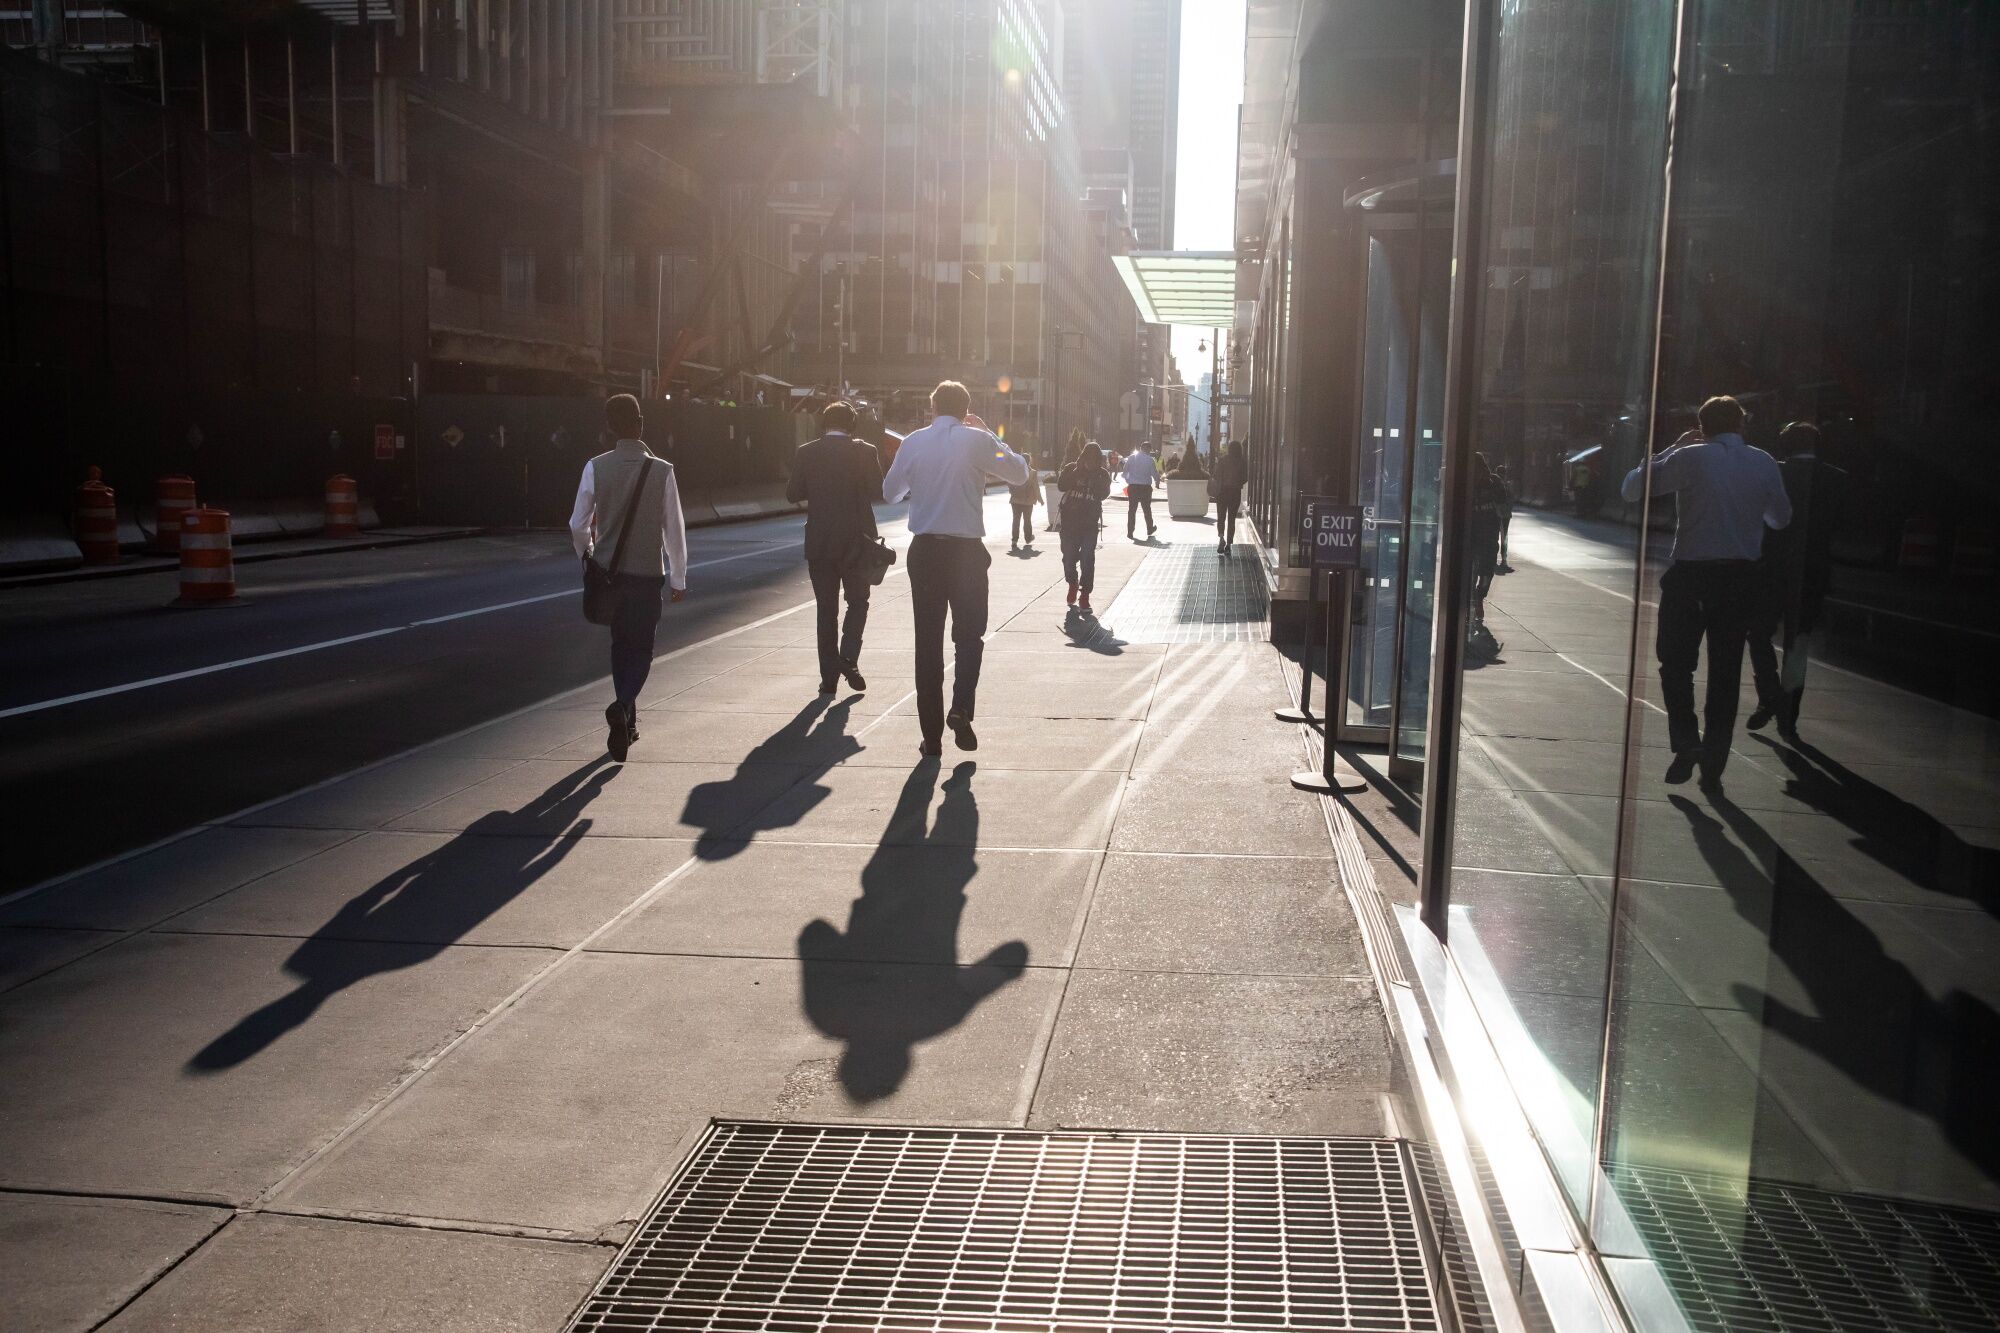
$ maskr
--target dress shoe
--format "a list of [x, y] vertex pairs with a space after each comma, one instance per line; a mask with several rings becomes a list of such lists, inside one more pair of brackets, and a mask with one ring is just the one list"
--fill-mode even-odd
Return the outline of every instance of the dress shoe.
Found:
[[1686, 750], [1676, 753], [1665, 774], [1664, 781], [1669, 785], [1680, 785], [1685, 783], [1694, 773], [1699, 761], [1699, 750]]
[[940, 757], [942, 753], [942, 747], [941, 740], [933, 739], [926, 739], [920, 742], [920, 755], [926, 758], [933, 758]]
[[1761, 729], [1771, 721], [1774, 715], [1774, 710], [1769, 707], [1760, 705], [1748, 717], [1745, 724], [1747, 729], [1751, 731], [1756, 731]]
[[837, 677], [831, 676], [823, 676], [820, 682], [819, 691], [820, 695], [832, 695], [837, 693], [839, 682]]
[[958, 712], [954, 711], [947, 715], [946, 724], [953, 732], [955, 743], [960, 750], [975, 751], [978, 747], [978, 740], [970, 718]]
[[854, 663], [843, 664], [842, 674], [849, 687], [856, 692], [866, 692], [867, 687], [865, 679]]
[[627, 759], [632, 737], [632, 726], [623, 705], [614, 701], [604, 710], [607, 726], [607, 750], [613, 760], [622, 763]]

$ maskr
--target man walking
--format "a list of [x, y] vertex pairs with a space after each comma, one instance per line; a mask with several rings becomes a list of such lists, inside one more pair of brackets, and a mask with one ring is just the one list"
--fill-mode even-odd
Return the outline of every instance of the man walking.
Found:
[[[963, 384], [944, 380], [931, 392], [933, 422], [904, 438], [882, 484], [884, 496], [891, 504], [909, 496], [908, 527], [913, 536], [907, 559], [915, 623], [915, 671], [923, 755], [940, 755], [943, 728], [950, 726], [959, 749], [977, 749], [973, 721], [988, 613], [988, 553], [984, 545], [983, 502], [988, 478], [1014, 487], [1027, 481], [1028, 462], [988, 432], [965, 424], [971, 397]], [[948, 611], [956, 656], [952, 702], [948, 715], [943, 703], [943, 639]]]
[[1128, 511], [1127, 516], [1128, 540], [1134, 539], [1136, 518], [1139, 512], [1143, 508], [1149, 543], [1154, 538], [1155, 524], [1152, 511], [1152, 492], [1159, 475], [1157, 463], [1148, 450], [1147, 444], [1143, 439], [1124, 461], [1122, 472], [1127, 484]]
[[[1669, 784], [1685, 782], [1699, 764], [1701, 786], [1718, 789], [1732, 743], [1745, 643], [1761, 589], [1757, 566], [1766, 529], [1782, 529], [1791, 521], [1792, 509], [1776, 460], [1743, 440], [1744, 410], [1734, 398], [1716, 397], [1701, 405], [1698, 430], [1631, 470], [1620, 489], [1628, 503], [1642, 498], [1650, 475], [1652, 494], [1678, 496], [1677, 526], [1672, 562], [1660, 580], [1657, 640], [1660, 682], [1674, 757], [1665, 776]], [[1693, 674], [1704, 639], [1708, 652], [1705, 716], [1698, 722], [1694, 707]]]
[[[873, 505], [881, 496], [881, 472], [875, 446], [851, 435], [859, 416], [849, 403], [837, 400], [821, 412], [822, 436], [796, 449], [787, 491], [789, 501], [808, 505], [803, 549], [816, 599], [820, 694], [834, 694], [842, 677], [855, 691], [865, 691], [867, 685], [857, 666], [868, 613], [871, 581], [859, 558], [862, 548], [878, 536]], [[845, 623], [839, 623], [842, 596], [846, 603]]]
[[[1782, 533], [1767, 539], [1763, 562], [1768, 602], [1750, 637], [1749, 651], [1759, 704], [1745, 724], [1749, 730], [1759, 730], [1776, 716], [1781, 737], [1796, 741], [1813, 637], [1818, 627], [1831, 581], [1833, 527], [1847, 473], [1819, 458], [1820, 432], [1811, 422], [1794, 421], [1780, 431], [1781, 473], [1793, 510], [1793, 523]], [[1772, 640], [1773, 633], [1780, 633], [1784, 660], [1780, 669]]]
[[615, 448], [588, 461], [583, 469], [570, 523], [574, 548], [581, 559], [592, 561], [611, 576], [615, 604], [610, 622], [614, 701], [606, 707], [607, 749], [615, 761], [623, 762], [637, 737], [636, 701], [650, 671], [664, 585], [671, 565], [671, 602], [681, 601], [687, 588], [687, 554], [684, 517], [672, 464], [652, 454], [642, 440], [643, 418], [636, 397], [620, 393], [607, 399], [604, 418]]

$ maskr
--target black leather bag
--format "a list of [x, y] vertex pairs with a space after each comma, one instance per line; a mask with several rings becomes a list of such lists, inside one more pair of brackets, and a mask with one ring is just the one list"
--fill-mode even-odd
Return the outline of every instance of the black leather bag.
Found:
[[613, 550], [609, 569], [598, 565], [594, 558], [586, 557], [583, 562], [583, 615], [590, 624], [610, 625], [616, 608], [614, 570], [619, 566], [640, 500], [653, 470], [649, 459], [642, 463], [639, 476], [625, 509], [618, 541]]
[[878, 537], [861, 540], [847, 562], [847, 570], [864, 574], [872, 585], [880, 585], [884, 580], [888, 571], [897, 561], [897, 553]]

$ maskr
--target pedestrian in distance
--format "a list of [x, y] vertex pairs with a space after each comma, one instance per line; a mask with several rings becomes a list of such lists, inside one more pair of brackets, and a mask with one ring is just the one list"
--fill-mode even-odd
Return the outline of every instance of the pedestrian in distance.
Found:
[[1104, 502], [1110, 491], [1111, 479], [1104, 463], [1103, 451], [1094, 443], [1084, 442], [1057, 476], [1061, 494], [1059, 531], [1064, 574], [1068, 587], [1068, 604], [1089, 615], [1091, 611], [1090, 595], [1094, 584], [1095, 555]]
[[1499, 517], [1500, 523], [1498, 546], [1498, 556], [1494, 573], [1503, 575], [1515, 572], [1508, 559], [1509, 536], [1512, 518], [1517, 497], [1505, 463], [1493, 467], [1493, 474], [1499, 488], [1498, 500], [1500, 505]]
[[1217, 507], [1218, 555], [1228, 555], [1233, 545], [1243, 489], [1247, 481], [1247, 462], [1240, 442], [1230, 442], [1215, 467], [1212, 484]]
[[[1635, 502], [1647, 493], [1678, 496], [1676, 535], [1670, 565], [1660, 578], [1656, 648], [1673, 758], [1665, 775], [1669, 784], [1683, 783], [1699, 768], [1701, 787], [1717, 791], [1731, 749], [1746, 639], [1757, 609], [1761, 581], [1758, 566], [1767, 530], [1783, 529], [1792, 521], [1792, 507], [1776, 460], [1742, 438], [1747, 415], [1734, 397], [1714, 397], [1700, 407], [1697, 428], [1630, 471], [1620, 487], [1624, 500]], [[1705, 641], [1708, 655], [1704, 716], [1696, 718], [1692, 677]]]
[[1154, 538], [1155, 524], [1152, 511], [1153, 490], [1159, 476], [1159, 468], [1143, 439], [1124, 460], [1123, 475], [1127, 485], [1127, 540], [1134, 540], [1137, 515], [1143, 510], [1149, 543]]
[[[820, 414], [821, 436], [797, 448], [787, 489], [789, 501], [807, 505], [803, 552], [816, 601], [820, 694], [834, 694], [842, 677], [854, 691], [867, 690], [857, 665], [868, 615], [872, 577], [862, 558], [879, 536], [873, 506], [881, 498], [882, 475], [875, 446], [853, 434], [859, 418], [855, 408], [845, 400], [832, 402]], [[845, 617], [840, 614], [844, 597]]]
[[[1791, 741], [1799, 740], [1798, 727], [1811, 650], [1831, 581], [1833, 528], [1846, 472], [1819, 457], [1820, 431], [1811, 423], [1799, 421], [1787, 424], [1779, 434], [1780, 472], [1794, 514], [1790, 526], [1766, 533], [1761, 562], [1765, 585], [1762, 612], [1750, 635], [1748, 648], [1759, 704], [1745, 723], [1748, 730], [1758, 731], [1776, 717], [1780, 736]], [[1780, 668], [1774, 634], [1783, 648]]]
[[1034, 509], [1042, 501], [1040, 477], [1035, 467], [1032, 453], [1022, 454], [1028, 465], [1028, 477], [1024, 483], [1010, 487], [1010, 551], [1017, 551], [1023, 546], [1032, 547], [1034, 534], [1033, 519]]
[[1468, 644], [1475, 653], [1488, 660], [1497, 657], [1503, 646], [1486, 624], [1484, 614], [1485, 604], [1496, 570], [1502, 520], [1504, 490], [1482, 454], [1475, 451], [1472, 457], [1472, 512], [1469, 532], [1472, 555], [1471, 623], [1468, 634]]
[[[975, 707], [988, 616], [990, 556], [984, 544], [984, 495], [989, 479], [1016, 487], [1029, 479], [1028, 461], [990, 433], [965, 423], [971, 405], [969, 392], [961, 382], [943, 381], [931, 392], [932, 423], [908, 434], [897, 451], [884, 480], [884, 498], [893, 503], [909, 497], [908, 527], [913, 536], [907, 559], [915, 625], [915, 668], [922, 755], [934, 758], [942, 753], [942, 731], [949, 725], [959, 749], [976, 750]], [[951, 705], [947, 713], [943, 696], [943, 643], [948, 615], [956, 654]]]
[[685, 523], [673, 464], [651, 453], [642, 438], [644, 421], [637, 398], [621, 393], [606, 400], [605, 421], [615, 447], [589, 460], [583, 469], [569, 525], [576, 554], [609, 575], [612, 603], [609, 619], [614, 700], [605, 709], [608, 753], [622, 764], [638, 737], [636, 701], [651, 670], [657, 628], [662, 612], [662, 591], [671, 577], [670, 601], [681, 602], [688, 586]]

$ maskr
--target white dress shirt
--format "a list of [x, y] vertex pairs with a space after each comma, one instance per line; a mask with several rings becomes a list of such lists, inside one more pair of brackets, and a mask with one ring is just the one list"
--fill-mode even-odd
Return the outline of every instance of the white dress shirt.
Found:
[[[661, 574], [666, 575], [671, 565], [671, 587], [684, 592], [687, 585], [687, 547], [684, 516], [679, 496], [675, 470], [670, 467], [657, 469], [646, 463], [647, 469], [666, 473], [661, 516]], [[597, 516], [595, 466], [594, 458], [583, 469], [569, 525], [575, 551], [579, 557], [588, 558], [594, 548]], [[617, 443], [618, 450], [653, 457], [641, 441], [620, 439]]]
[[1157, 462], [1150, 453], [1140, 450], [1136, 450], [1124, 460], [1122, 474], [1128, 486], [1154, 486], [1159, 474]]
[[913, 535], [935, 534], [979, 539], [984, 537], [983, 508], [987, 478], [1011, 485], [1025, 484], [1029, 474], [1028, 462], [989, 432], [969, 425], [954, 417], [940, 415], [930, 425], [909, 434], [900, 445], [884, 479], [883, 496], [891, 504], [909, 496], [908, 527]]
[[1765, 528], [1782, 529], [1792, 521], [1792, 508], [1778, 463], [1768, 454], [1744, 441], [1738, 433], [1724, 432], [1710, 440], [1678, 444], [1645, 460], [1625, 477], [1620, 494], [1629, 502], [1636, 502], [1644, 492], [1646, 474], [1651, 473], [1653, 493], [1678, 495], [1678, 510], [1673, 559], [1679, 561], [1720, 560], [1754, 561], [1760, 556]]

